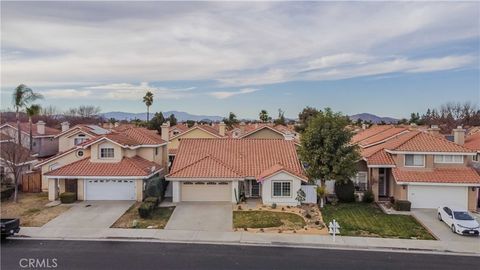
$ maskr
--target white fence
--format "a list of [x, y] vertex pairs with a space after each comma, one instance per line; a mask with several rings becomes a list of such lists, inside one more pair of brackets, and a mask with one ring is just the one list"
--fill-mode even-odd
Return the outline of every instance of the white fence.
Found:
[[317, 185], [301, 185], [301, 189], [305, 192], [306, 196], [304, 203], [317, 203], [317, 193], [316, 191]]

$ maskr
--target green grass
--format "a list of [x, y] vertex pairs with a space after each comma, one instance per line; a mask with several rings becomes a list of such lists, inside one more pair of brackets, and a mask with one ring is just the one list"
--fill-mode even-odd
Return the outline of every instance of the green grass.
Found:
[[428, 231], [411, 216], [405, 215], [390, 215], [383, 213], [379, 207], [373, 204], [357, 203], [352, 203], [348, 204], [340, 204], [336, 206], [328, 205], [321, 211], [325, 224], [327, 224], [334, 219], [340, 224], [340, 229], [341, 235], [352, 236], [367, 236], [376, 237], [395, 238], [410, 239], [412, 238], [428, 240], [433, 240], [434, 238]]
[[267, 211], [233, 211], [233, 224], [235, 228], [270, 228], [275, 227], [286, 226], [290, 229], [299, 229], [305, 226], [306, 224], [303, 218], [296, 214], [292, 213], [288, 213]]

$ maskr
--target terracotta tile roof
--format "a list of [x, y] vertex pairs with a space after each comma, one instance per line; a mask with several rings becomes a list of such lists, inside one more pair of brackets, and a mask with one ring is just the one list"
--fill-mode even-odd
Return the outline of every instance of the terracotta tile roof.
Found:
[[178, 151], [178, 149], [174, 149], [170, 148], [169, 150], [168, 148], [168, 154], [171, 155], [176, 155], [176, 154]]
[[382, 131], [365, 139], [358, 142], [358, 143], [361, 147], [365, 147], [371, 145], [379, 143], [402, 133], [407, 132], [408, 132], [408, 129], [404, 128], [393, 127]]
[[385, 149], [393, 150], [394, 149], [401, 145], [415, 136], [420, 132], [417, 131], [412, 131], [408, 132], [402, 133], [380, 144], [379, 144], [365, 148], [360, 149], [362, 157], [367, 158], [376, 153], [380, 150]]
[[391, 155], [383, 150], [379, 150], [379, 151], [370, 156], [367, 160], [367, 164], [370, 166], [379, 165], [395, 165], [395, 161], [393, 159]]
[[179, 169], [170, 174], [169, 177], [190, 178], [241, 178], [242, 176], [231, 168], [226, 165], [220, 161], [210, 156], [206, 156], [184, 167]]
[[13, 138], [3, 133], [0, 133], [0, 139], [1, 141], [5, 141], [12, 140]]
[[467, 167], [460, 167], [456, 168], [436, 168], [432, 170], [408, 170], [396, 168], [393, 168], [392, 171], [395, 181], [400, 182], [414, 182], [437, 183], [467, 184], [480, 184], [480, 176], [473, 168]]
[[17, 164], [18, 164], [31, 161], [36, 160], [36, 157], [32, 157], [32, 153], [28, 149], [13, 142], [4, 142], [0, 143], [0, 158], [6, 161], [13, 162]]
[[480, 132], [478, 132], [468, 136], [467, 137], [465, 140], [465, 142], [464, 147], [465, 147], [472, 150], [479, 151], [480, 151]]
[[120, 132], [116, 131], [106, 134], [95, 137], [85, 142], [80, 145], [81, 146], [89, 145], [104, 138], [111, 140], [125, 146], [153, 145], [164, 144], [166, 141], [162, 140], [160, 135], [154, 131], [139, 127], [131, 127], [126, 129], [125, 129]]
[[[183, 139], [180, 144], [177, 155], [171, 170], [171, 176], [180, 178], [185, 177], [194, 177], [196, 178], [209, 177], [212, 173], [205, 169], [206, 164], [217, 167], [222, 165], [232, 172], [238, 173], [242, 178], [251, 177], [257, 178], [277, 164], [283, 165], [286, 170], [302, 179], [307, 180], [305, 174], [298, 158], [294, 142], [280, 139], [224, 139]], [[182, 170], [186, 167], [190, 167], [188, 173], [182, 174]], [[227, 173], [222, 170], [222, 174]], [[204, 161], [198, 162], [203, 159]]]
[[[61, 131], [57, 129], [46, 126], [45, 127], [45, 133], [41, 134], [37, 132], [37, 124], [32, 124], [32, 132], [33, 136], [53, 136], [59, 134]], [[20, 125], [20, 129], [23, 133], [30, 134], [30, 124], [27, 122], [21, 122]], [[12, 126], [11, 127], [16, 130], [18, 125], [14, 122], [9, 122], [4, 125]]]
[[469, 153], [473, 152], [473, 151], [448, 140], [442, 137], [434, 136], [425, 132], [418, 132], [416, 136], [413, 137], [397, 147], [391, 150], [399, 151], [416, 152], [454, 152]]
[[56, 136], [56, 137], [64, 135], [72, 132], [77, 130], [88, 134], [92, 136], [96, 136], [108, 133], [110, 133], [110, 131], [101, 127], [96, 125], [78, 124], [74, 126], [65, 131], [62, 132], [57, 135]]
[[97, 176], [105, 176], [118, 177], [122, 176], [143, 177], [148, 176], [162, 167], [157, 163], [146, 160], [138, 156], [135, 156], [130, 158], [125, 157], [119, 162], [91, 162], [89, 157], [72, 163], [46, 173], [44, 175], [57, 176], [79, 176], [77, 177], [86, 176], [90, 177]]
[[391, 125], [376, 125], [364, 130], [363, 130], [356, 134], [352, 137], [352, 143], [357, 143], [368, 138], [386, 130], [389, 129], [393, 128], [393, 126]]

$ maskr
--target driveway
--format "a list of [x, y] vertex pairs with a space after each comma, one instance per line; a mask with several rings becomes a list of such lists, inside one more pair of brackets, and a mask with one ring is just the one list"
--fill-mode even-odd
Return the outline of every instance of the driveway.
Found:
[[232, 219], [232, 203], [195, 202], [191, 203], [183, 202], [177, 205], [165, 228], [171, 230], [184, 230], [207, 231], [214, 231], [218, 232], [227, 231], [232, 231], [233, 226]]
[[459, 241], [467, 243], [467, 242], [480, 244], [480, 237], [463, 236], [453, 233], [447, 225], [443, 222], [438, 220], [437, 215], [437, 211], [434, 209], [412, 209], [412, 214], [437, 237], [440, 241]]
[[87, 229], [96, 228], [108, 228], [129, 209], [129, 207], [135, 203], [134, 201], [82, 201], [74, 204], [70, 209], [44, 225], [42, 228], [66, 228], [73, 229], [82, 228], [80, 229], [89, 228]]

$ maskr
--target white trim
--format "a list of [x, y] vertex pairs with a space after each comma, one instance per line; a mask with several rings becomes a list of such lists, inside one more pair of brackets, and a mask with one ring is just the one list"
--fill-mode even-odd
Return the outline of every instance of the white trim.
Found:
[[370, 168], [394, 168], [397, 166], [395, 165], [368, 165], [367, 163], [367, 167]]
[[[303, 182], [308, 182], [308, 179], [304, 179], [296, 175], [291, 173], [284, 169], [282, 169], [264, 178], [264, 180], [266, 180], [280, 173], [285, 173], [289, 175], [298, 179]], [[253, 177], [251, 178], [250, 177], [246, 177], [246, 179], [248, 178], [250, 179], [259, 180]]]
[[147, 176], [61, 176], [49, 175], [45, 175], [45, 177], [49, 179], [53, 178], [60, 179], [143, 179], [141, 180], [147, 179], [162, 171], [163, 171], [163, 167]]
[[405, 185], [424, 186], [424, 185], [431, 186], [457, 186], [476, 187], [480, 187], [480, 183], [475, 184], [471, 183], [445, 183], [427, 182], [407, 182], [397, 181], [396, 179], [396, 183], [400, 185]]
[[[293, 185], [293, 181], [291, 180], [271, 180], [271, 198], [292, 198], [293, 196], [293, 190], [292, 192]], [[278, 196], [274, 195], [275, 192], [274, 187], [275, 183], [284, 183], [289, 183], [290, 187], [290, 195], [288, 196]], [[282, 184], [281, 184], [280, 189], [281, 187], [281, 192], [283, 195], [283, 188]]]
[[433, 155], [472, 155], [472, 156], [477, 154], [474, 152], [431, 152], [413, 151], [398, 151], [385, 149], [386, 152], [393, 154], [414, 154]]
[[[434, 163], [437, 164], [463, 164], [464, 162], [464, 156], [462, 155], [434, 155]], [[452, 161], [450, 162], [445, 161], [445, 156], [450, 156], [452, 157]], [[454, 157], [461, 157], [461, 161], [460, 162], [456, 162], [454, 159]], [[443, 160], [441, 161], [437, 161], [437, 157], [439, 157], [441, 156]]]
[[194, 178], [173, 178], [166, 176], [165, 179], [166, 181], [177, 182], [181, 182], [188, 181], [186, 182], [197, 181], [214, 181], [218, 182], [225, 181], [243, 181], [247, 179], [243, 178], [214, 178], [210, 177]]
[[222, 138], [223, 137], [218, 134], [216, 134], [201, 128], [199, 125], [197, 125], [190, 128], [184, 132], [174, 136], [173, 137], [169, 139], [169, 141], [173, 141], [172, 140], [182, 136], [196, 129], [200, 128], [201, 130], [206, 132], [218, 138]]

